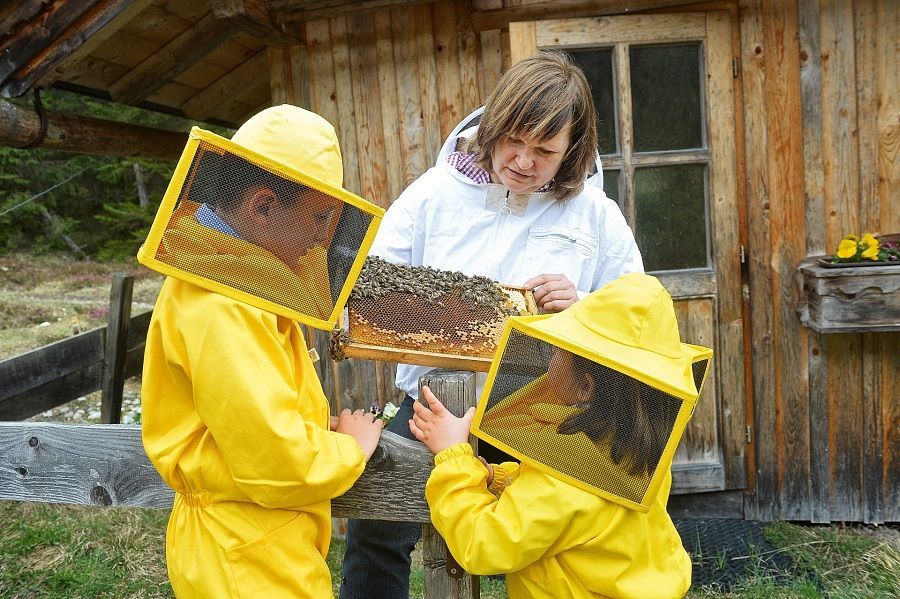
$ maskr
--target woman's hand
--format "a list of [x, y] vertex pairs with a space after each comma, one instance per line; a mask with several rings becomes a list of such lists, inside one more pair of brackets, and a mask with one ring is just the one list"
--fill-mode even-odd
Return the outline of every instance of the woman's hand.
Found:
[[428, 408], [419, 401], [414, 403], [414, 416], [409, 422], [411, 432], [435, 454], [453, 445], [468, 441], [469, 432], [475, 413], [475, 407], [470, 408], [462, 418], [457, 418], [444, 407], [427, 386], [423, 386], [423, 394], [428, 403]]
[[533, 289], [534, 298], [539, 308], [545, 312], [559, 312], [574, 304], [578, 299], [577, 291], [573, 283], [564, 274], [542, 274], [527, 281], [522, 285], [526, 288]]
[[370, 412], [359, 409], [351, 413], [350, 409], [344, 409], [339, 416], [335, 431], [353, 436], [359, 444], [364, 453], [366, 461], [370, 459], [377, 447], [383, 425], [383, 421]]

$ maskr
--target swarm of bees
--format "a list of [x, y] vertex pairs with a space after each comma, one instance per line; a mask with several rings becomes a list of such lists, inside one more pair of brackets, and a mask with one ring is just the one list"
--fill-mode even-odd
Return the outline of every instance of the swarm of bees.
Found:
[[376, 257], [368, 257], [348, 301], [349, 331], [352, 341], [394, 348], [485, 356], [492, 355], [507, 316], [525, 313], [523, 298], [516, 298], [506, 289], [487, 277], [466, 275], [460, 272], [393, 264]]

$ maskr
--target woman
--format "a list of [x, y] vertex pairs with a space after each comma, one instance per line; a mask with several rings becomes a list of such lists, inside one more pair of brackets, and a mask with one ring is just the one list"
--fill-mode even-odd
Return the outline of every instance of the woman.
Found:
[[[542, 52], [509, 68], [487, 101], [478, 127], [454, 132], [445, 143], [435, 165], [413, 182], [389, 208], [370, 252], [398, 265], [424, 266], [490, 277], [496, 281], [533, 288], [536, 302], [544, 312], [559, 312], [621, 274], [644, 270], [632, 233], [616, 204], [603, 193], [597, 151], [596, 114], [589, 85], [582, 71], [561, 52]], [[351, 519], [348, 528], [341, 599], [391, 599], [408, 596], [410, 554], [421, 533], [419, 524]], [[413, 439], [407, 425], [418, 390], [418, 380], [430, 368], [400, 364], [395, 384], [408, 395], [388, 430]], [[587, 178], [596, 163], [598, 174]]]

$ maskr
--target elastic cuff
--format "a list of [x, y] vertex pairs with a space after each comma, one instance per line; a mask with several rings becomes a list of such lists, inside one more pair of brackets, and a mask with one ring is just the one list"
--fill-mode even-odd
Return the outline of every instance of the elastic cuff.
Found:
[[474, 457], [474, 452], [472, 446], [467, 443], [457, 443], [439, 452], [435, 455], [435, 464], [437, 465], [452, 459], [465, 456]]
[[498, 497], [511, 482], [510, 478], [512, 470], [507, 468], [502, 464], [492, 464], [493, 470], [493, 477], [491, 483], [488, 487], [489, 492]]

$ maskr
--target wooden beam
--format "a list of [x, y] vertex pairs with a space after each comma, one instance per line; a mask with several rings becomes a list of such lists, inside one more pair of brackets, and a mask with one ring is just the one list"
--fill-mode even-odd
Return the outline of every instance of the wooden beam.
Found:
[[285, 23], [275, 24], [270, 16], [266, 0], [210, 0], [213, 17], [232, 23], [236, 28], [254, 37], [265, 40], [268, 45], [282, 47], [300, 44], [305, 44], [304, 33], [303, 29]]
[[88, 11], [83, 14], [63, 32], [21, 66], [5, 84], [2, 91], [9, 96], [20, 96], [37, 85], [47, 87], [62, 76], [66, 71], [88, 55], [110, 36], [150, 4], [154, 0], [105, 0], [96, 4]]
[[59, 56], [55, 58], [47, 57], [37, 72], [32, 76], [22, 78], [24, 83], [30, 87], [36, 85], [43, 87], [48, 87], [68, 73], [70, 69], [87, 57], [124, 26], [145, 10], [155, 0], [116, 0], [106, 4], [103, 10], [95, 11], [92, 19], [82, 25], [78, 35], [70, 36], [56, 44]]
[[269, 0], [268, 7], [276, 23], [298, 23], [351, 15], [356, 15], [379, 10], [432, 2], [436, 0], [359, 0], [355, 1], [341, 0], [321, 0], [317, 1], [291, 0]]
[[[170, 508], [174, 497], [172, 490], [162, 481], [143, 449], [140, 426], [107, 424], [83, 425], [25, 422], [0, 422], [0, 500], [90, 505], [112, 507]], [[376, 450], [361, 476], [346, 494], [332, 500], [332, 516], [422, 522], [429, 522], [430, 514], [424, 495], [424, 486], [433, 465], [433, 456], [424, 445], [384, 431]]]
[[215, 48], [232, 38], [238, 32], [233, 24], [227, 21], [217, 19], [209, 13], [110, 86], [109, 93], [116, 102], [134, 104], [146, 99], [159, 89], [174, 79], [180, 74], [198, 62]]
[[94, 9], [100, 0], [93, 0], [81, 2], [70, 0], [55, 0], [37, 12], [14, 13], [8, 17], [10, 21], [14, 18], [26, 18], [24, 23], [7, 23], [13, 27], [5, 31], [0, 41], [0, 91], [7, 95], [5, 90], [8, 79], [37, 55], [41, 53], [85, 14]]
[[518, 22], [553, 19], [632, 14], [639, 12], [684, 5], [687, 0], [607, 0], [601, 3], [594, 0], [553, 0], [545, 3], [494, 9], [485, 11], [476, 11], [471, 13], [472, 29], [476, 32], [508, 28], [510, 22]]
[[183, 104], [182, 109], [185, 115], [195, 120], [205, 120], [212, 114], [214, 109], [232, 101], [244, 91], [261, 83], [268, 83], [269, 77], [267, 55], [267, 51], [264, 49], [233, 70], [217, 80]]
[[[47, 122], [46, 135], [38, 145], [42, 148], [81, 153], [126, 157], [138, 157], [169, 160], [177, 160], [187, 140], [187, 134], [118, 122], [103, 120], [51, 111], [46, 111]], [[32, 107], [24, 107], [0, 98], [0, 145], [21, 148], [27, 147], [40, 137], [41, 124], [39, 115]]]

